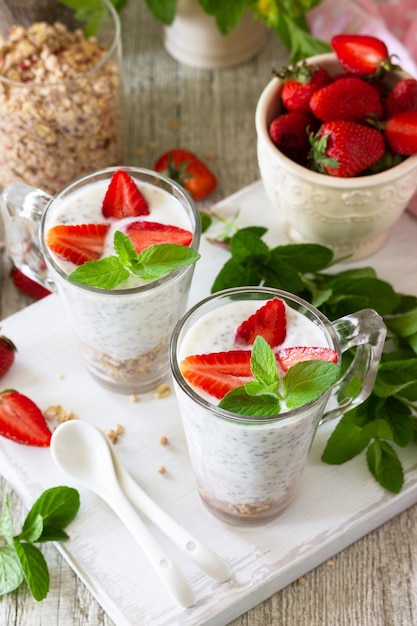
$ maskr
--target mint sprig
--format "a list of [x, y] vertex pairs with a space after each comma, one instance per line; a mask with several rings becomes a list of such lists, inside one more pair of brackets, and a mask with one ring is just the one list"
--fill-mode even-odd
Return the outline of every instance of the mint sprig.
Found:
[[114, 248], [117, 256], [111, 255], [98, 260], [88, 261], [76, 268], [68, 277], [69, 282], [110, 290], [117, 287], [127, 280], [132, 273], [144, 280], [155, 280], [174, 270], [194, 263], [200, 258], [200, 254], [187, 246], [175, 244], [159, 244], [150, 246], [138, 254], [129, 238], [120, 231], [116, 231], [114, 237]]
[[275, 356], [272, 349], [262, 336], [257, 336], [253, 345], [250, 363], [252, 374], [255, 379], [227, 393], [219, 403], [219, 407], [239, 414], [254, 417], [264, 417], [279, 414], [285, 405], [290, 409], [300, 407], [318, 398], [329, 389], [336, 382], [340, 375], [340, 367], [333, 362], [321, 361], [306, 361], [298, 363], [289, 369], [284, 376], [280, 377]]
[[0, 540], [4, 539], [5, 545], [0, 545], [0, 595], [4, 595], [18, 588], [25, 579], [34, 598], [39, 601], [45, 598], [49, 590], [49, 574], [47, 565], [43, 554], [34, 544], [35, 542], [64, 541], [69, 538], [64, 529], [75, 517], [79, 509], [80, 503], [78, 491], [70, 487], [60, 486], [45, 490], [32, 507], [27, 515], [20, 533], [14, 534], [13, 524], [10, 509], [10, 497], [6, 494], [0, 521]]
[[[211, 291], [216, 292], [225, 288], [249, 285], [260, 285], [289, 291], [309, 301], [332, 320], [364, 308], [373, 308], [382, 316], [388, 328], [387, 338], [373, 391], [366, 402], [345, 414], [337, 424], [325, 447], [321, 460], [330, 464], [342, 464], [365, 451], [368, 469], [378, 483], [388, 490], [398, 494], [404, 484], [404, 471], [397, 453], [397, 446], [404, 447], [417, 444], [417, 296], [397, 293], [390, 284], [380, 279], [372, 267], [363, 267], [335, 272], [335, 266], [338, 262], [329, 248], [315, 244], [288, 244], [271, 248], [261, 239], [268, 229], [255, 226], [240, 229], [221, 243], [229, 249], [231, 255], [215, 278]], [[343, 355], [342, 371], [352, 357], [349, 350]]]

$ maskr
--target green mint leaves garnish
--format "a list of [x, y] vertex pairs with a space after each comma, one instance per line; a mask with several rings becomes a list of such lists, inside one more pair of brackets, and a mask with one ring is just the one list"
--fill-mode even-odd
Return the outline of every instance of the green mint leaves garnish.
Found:
[[[237, 230], [221, 243], [229, 249], [231, 255], [218, 274], [212, 287], [212, 293], [232, 286], [259, 285], [286, 290], [303, 298], [321, 310], [329, 319], [333, 320], [364, 308], [373, 308], [382, 316], [388, 328], [387, 340], [373, 391], [366, 402], [345, 414], [337, 424], [324, 450], [322, 461], [331, 464], [341, 464], [364, 452], [369, 470], [379, 484], [397, 494], [404, 484], [404, 472], [395, 446], [405, 447], [417, 444], [417, 297], [396, 292], [390, 284], [378, 278], [376, 271], [371, 267], [361, 267], [335, 272], [333, 266], [337, 263], [330, 248], [315, 244], [290, 244], [269, 248], [262, 238], [268, 230], [257, 225]], [[349, 350], [343, 355], [342, 370], [351, 357]]]
[[153, 245], [138, 254], [129, 238], [120, 231], [116, 231], [114, 237], [114, 248], [117, 256], [110, 256], [94, 261], [89, 261], [78, 267], [68, 276], [68, 280], [75, 283], [110, 290], [116, 288], [124, 282], [133, 274], [144, 280], [155, 280], [176, 269], [195, 263], [200, 258], [200, 254], [187, 246], [175, 244], [163, 244]]
[[60, 486], [45, 490], [32, 507], [24, 522], [21, 532], [15, 535], [10, 510], [10, 499], [6, 493], [2, 514], [0, 518], [0, 539], [5, 540], [5, 545], [0, 545], [0, 595], [6, 594], [18, 588], [25, 579], [34, 598], [39, 601], [45, 598], [49, 590], [49, 575], [47, 565], [42, 552], [34, 544], [35, 542], [60, 541], [67, 540], [68, 536], [64, 529], [75, 517], [79, 509], [80, 503], [78, 491], [70, 487]]
[[285, 375], [280, 379], [274, 353], [268, 344], [262, 337], [258, 336], [254, 343], [251, 356], [251, 370], [255, 379], [227, 393], [219, 403], [219, 407], [239, 414], [255, 417], [270, 416], [281, 412], [283, 401], [289, 409], [298, 408], [318, 398], [336, 382], [340, 375], [340, 368], [336, 363], [325, 361], [306, 361], [298, 363], [289, 369]]

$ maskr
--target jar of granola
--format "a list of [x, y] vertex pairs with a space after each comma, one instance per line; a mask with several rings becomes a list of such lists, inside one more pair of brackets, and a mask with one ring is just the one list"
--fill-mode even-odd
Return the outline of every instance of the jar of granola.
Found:
[[18, 0], [9, 4], [8, 13], [0, 18], [0, 185], [5, 186], [14, 181], [22, 181], [53, 194], [69, 182], [90, 171], [121, 163], [123, 159], [122, 99], [121, 90], [121, 41], [119, 17], [109, 0], [99, 0], [102, 4], [98, 29], [93, 28], [93, 21], [80, 22], [73, 10], [54, 0]]

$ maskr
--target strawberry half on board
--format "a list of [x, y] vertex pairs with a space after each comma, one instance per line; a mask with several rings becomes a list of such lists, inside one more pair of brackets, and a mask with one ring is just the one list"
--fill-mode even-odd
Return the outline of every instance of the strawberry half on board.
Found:
[[218, 399], [222, 399], [228, 392], [254, 379], [250, 368], [251, 350], [232, 350], [230, 351], [187, 356], [180, 364], [181, 373], [188, 382], [212, 396]]
[[120, 219], [127, 217], [136, 217], [145, 215], [149, 215], [150, 211], [146, 200], [138, 188], [133, 178], [125, 170], [117, 170], [113, 175], [103, 201], [102, 206], [102, 213], [104, 217]]
[[282, 370], [285, 372], [291, 367], [302, 361], [308, 361], [315, 360], [328, 361], [337, 363], [338, 359], [338, 353], [334, 350], [329, 348], [321, 347], [298, 346], [294, 347], [284, 348], [275, 352], [276, 359]]
[[21, 444], [42, 447], [49, 447], [51, 438], [51, 432], [48, 427], [45, 419], [39, 407], [28, 397], [14, 390], [6, 390], [0, 393], [0, 435]]
[[147, 221], [138, 221], [130, 223], [126, 229], [126, 234], [129, 238], [138, 254], [147, 248], [153, 245], [166, 244], [174, 244], [188, 246], [192, 241], [192, 233], [185, 229], [171, 225]]
[[24, 274], [21, 270], [14, 266], [11, 271], [11, 278], [13, 283], [19, 291], [31, 297], [35, 300], [39, 300], [51, 294], [51, 291], [50, 291]]
[[272, 349], [284, 342], [286, 335], [286, 316], [285, 305], [283, 301], [277, 298], [273, 298], [261, 307], [252, 315], [238, 326], [235, 335], [235, 343], [239, 345], [252, 346], [257, 336], [262, 336]]
[[104, 250], [105, 239], [109, 230], [110, 226], [106, 224], [87, 224], [71, 225], [63, 224], [52, 227], [47, 233], [46, 238], [46, 242], [51, 251], [61, 258], [77, 265], [81, 265], [86, 262], [100, 259]]
[[0, 336], [0, 378], [2, 378], [9, 370], [13, 364], [15, 359], [15, 354], [17, 349], [14, 343], [8, 338], [4, 336]]

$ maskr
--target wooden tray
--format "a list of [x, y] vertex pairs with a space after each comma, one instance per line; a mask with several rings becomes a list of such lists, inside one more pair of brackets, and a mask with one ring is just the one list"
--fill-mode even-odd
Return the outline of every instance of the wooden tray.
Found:
[[[152, 529], [195, 588], [197, 601], [190, 609], [181, 609], [168, 596], [147, 561], [111, 510], [96, 496], [80, 488], [83, 508], [69, 529], [71, 541], [56, 546], [118, 626], [223, 626], [417, 501], [417, 457], [415, 448], [398, 451], [405, 469], [405, 484], [400, 494], [393, 495], [383, 490], [370, 475], [363, 455], [341, 466], [327, 466], [320, 461], [321, 452], [334, 425], [328, 424], [319, 429], [296, 499], [278, 519], [267, 524], [250, 527], [230, 526], [214, 518], [202, 505], [197, 495], [174, 395], [157, 401], [150, 395], [133, 404], [128, 397], [116, 395], [99, 387], [85, 371], [59, 301], [51, 296], [2, 321], [2, 332], [12, 338], [19, 350], [15, 364], [2, 382], [2, 388], [16, 388], [32, 398], [43, 410], [55, 403], [74, 411], [78, 417], [106, 429], [120, 422], [127, 429], [117, 444], [120, 456], [134, 477], [165, 510], [226, 560], [232, 572], [231, 580], [223, 584], [216, 583], [202, 573], [161, 533], [149, 523]], [[49, 486], [72, 483], [54, 465], [49, 450], [31, 448], [2, 439], [0, 443], [0, 471], [16, 489], [28, 507]], [[354, 265], [371, 265], [399, 291], [417, 294], [417, 286], [414, 279], [417, 272], [417, 220], [406, 213], [394, 229], [385, 247], [371, 258]], [[274, 245], [287, 242], [282, 225], [266, 197], [261, 183], [257, 182], [218, 204], [216, 210], [228, 218], [240, 209], [239, 225], [263, 224], [269, 228], [266, 240]], [[190, 296], [190, 304], [207, 295], [214, 278], [229, 256], [227, 252], [203, 240], [201, 248], [202, 258], [197, 267]], [[159, 440], [163, 435], [169, 438], [169, 446], [162, 446]], [[166, 474], [158, 473], [159, 466], [166, 466]]]

